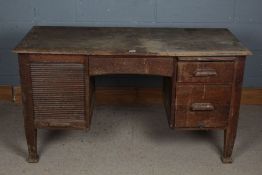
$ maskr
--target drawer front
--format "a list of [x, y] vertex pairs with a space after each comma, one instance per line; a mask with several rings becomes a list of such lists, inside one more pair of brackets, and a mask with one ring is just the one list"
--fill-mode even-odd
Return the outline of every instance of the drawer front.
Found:
[[176, 101], [175, 124], [176, 127], [189, 128], [219, 128], [227, 126], [227, 120], [230, 106], [231, 92], [231, 86], [223, 85], [180, 85], [178, 84], [176, 88], [177, 93], [176, 96]]
[[228, 83], [232, 82], [234, 73], [234, 62], [188, 62], [180, 61], [182, 62], [178, 62], [178, 82], [182, 82], [211, 83]]
[[89, 71], [90, 75], [94, 75], [115, 74], [137, 74], [154, 75], [167, 76], [171, 77], [173, 74], [173, 58], [168, 57], [156, 58], [130, 58], [118, 57], [114, 58], [110, 57], [90, 57], [89, 60]]

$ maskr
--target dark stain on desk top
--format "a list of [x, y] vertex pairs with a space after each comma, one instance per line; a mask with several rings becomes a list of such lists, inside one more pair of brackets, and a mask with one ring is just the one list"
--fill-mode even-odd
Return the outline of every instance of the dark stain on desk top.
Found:
[[213, 29], [180, 28], [127, 28], [105, 27], [66, 27], [44, 26], [35, 26], [30, 31], [14, 50], [17, 53], [30, 53], [53, 54], [73, 54], [96, 55], [122, 55], [127, 56], [131, 55], [152, 56], [242, 56], [251, 55], [250, 51], [240, 43], [228, 29]]

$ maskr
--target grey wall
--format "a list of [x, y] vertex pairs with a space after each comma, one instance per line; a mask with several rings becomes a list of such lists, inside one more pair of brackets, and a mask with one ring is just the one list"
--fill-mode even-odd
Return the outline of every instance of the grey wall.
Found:
[[[0, 0], [0, 84], [19, 84], [18, 68], [16, 55], [10, 51], [33, 25], [63, 25], [86, 26], [128, 26], [143, 27], [145, 26], [166, 27], [227, 27], [248, 47], [255, 53], [247, 61], [244, 84], [247, 87], [262, 87], [262, 1], [260, 0], [7, 0]], [[98, 83], [102, 85], [125, 85], [129, 84], [144, 85], [142, 84], [157, 86], [160, 84], [160, 78], [152, 77], [148, 79], [144, 77], [137, 78], [128, 76], [126, 80], [122, 77], [99, 78]]]

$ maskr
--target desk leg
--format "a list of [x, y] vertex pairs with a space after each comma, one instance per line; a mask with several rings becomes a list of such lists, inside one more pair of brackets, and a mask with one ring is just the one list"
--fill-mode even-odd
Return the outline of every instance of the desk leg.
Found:
[[26, 54], [19, 54], [19, 62], [20, 76], [22, 92], [23, 111], [24, 119], [24, 125], [28, 148], [28, 156], [27, 161], [30, 163], [34, 163], [38, 162], [37, 147], [37, 129], [35, 128], [33, 110], [32, 88], [32, 83], [31, 79], [30, 70], [29, 56]]
[[232, 163], [232, 154], [236, 136], [239, 114], [241, 96], [242, 84], [244, 70], [245, 62], [245, 57], [239, 57], [235, 62], [234, 85], [233, 83], [232, 87], [232, 94], [231, 107], [229, 113], [228, 125], [224, 132], [224, 152], [222, 158], [222, 162], [225, 163]]
[[222, 158], [222, 162], [225, 163], [231, 163], [233, 162], [232, 158], [232, 154], [235, 140], [236, 134], [236, 128], [230, 128], [230, 127], [224, 131], [224, 152]]
[[177, 61], [175, 58], [173, 61], [173, 76], [171, 77], [164, 77], [163, 80], [163, 97], [164, 105], [166, 110], [169, 126], [171, 129], [175, 128], [175, 110], [176, 92], [176, 79], [177, 65]]
[[37, 163], [39, 159], [38, 155], [37, 154], [37, 129], [35, 129], [31, 126], [30, 125], [29, 123], [28, 127], [26, 123], [25, 125], [25, 130], [27, 142], [28, 148], [28, 153], [27, 162], [32, 163]]
[[232, 110], [232, 115], [231, 118], [229, 122], [229, 126], [224, 131], [224, 152], [222, 158], [222, 162], [225, 163], [232, 163], [232, 154], [235, 141], [237, 131], [238, 119], [238, 114], [239, 106], [241, 105], [238, 105], [233, 107], [234, 113]]

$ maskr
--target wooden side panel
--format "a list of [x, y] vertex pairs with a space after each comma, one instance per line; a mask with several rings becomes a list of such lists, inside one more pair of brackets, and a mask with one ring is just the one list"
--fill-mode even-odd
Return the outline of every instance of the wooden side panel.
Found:
[[233, 79], [234, 69], [234, 62], [186, 62], [180, 61], [182, 62], [178, 62], [178, 82], [188, 82], [193, 83], [191, 82], [206, 83], [231, 83]]
[[90, 57], [89, 62], [90, 60], [89, 69], [90, 75], [94, 75], [115, 74], [139, 74], [152, 75], [167, 76], [171, 77], [173, 73], [173, 58], [167, 57], [160, 57], [162, 58], [155, 57], [151, 58], [143, 57], [139, 58], [123, 57]]

